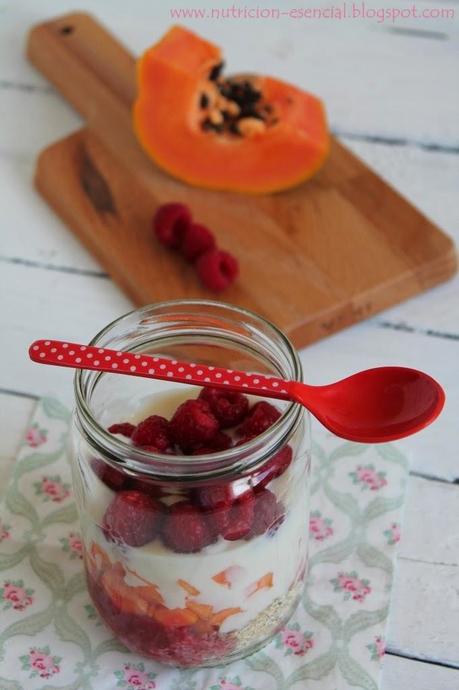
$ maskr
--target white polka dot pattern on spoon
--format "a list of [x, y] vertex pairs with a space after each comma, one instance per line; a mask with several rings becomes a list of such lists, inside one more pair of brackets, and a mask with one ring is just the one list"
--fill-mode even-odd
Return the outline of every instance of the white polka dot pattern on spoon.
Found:
[[[205, 384], [229, 390], [242, 390], [246, 393], [289, 400], [289, 383], [273, 376], [265, 376], [257, 372], [246, 372], [201, 364], [181, 362], [174, 359], [163, 358], [146, 354], [132, 353], [57, 341], [39, 340], [30, 346], [29, 353], [32, 360], [42, 363], [77, 368], [90, 369], [159, 379], [201, 385]], [[152, 367], [153, 362], [158, 366]]]

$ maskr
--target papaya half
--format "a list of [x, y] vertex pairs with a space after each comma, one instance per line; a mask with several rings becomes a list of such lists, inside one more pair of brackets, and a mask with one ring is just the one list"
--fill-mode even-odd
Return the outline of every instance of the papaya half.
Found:
[[138, 94], [133, 111], [134, 128], [138, 139], [146, 152], [159, 166], [174, 176], [188, 183], [205, 188], [253, 193], [267, 193], [289, 188], [311, 177], [324, 162], [329, 148], [329, 136], [323, 104], [318, 98], [287, 83], [271, 77], [254, 75], [224, 76], [221, 49], [183, 27], [173, 26], [160, 41], [145, 52], [138, 62]]

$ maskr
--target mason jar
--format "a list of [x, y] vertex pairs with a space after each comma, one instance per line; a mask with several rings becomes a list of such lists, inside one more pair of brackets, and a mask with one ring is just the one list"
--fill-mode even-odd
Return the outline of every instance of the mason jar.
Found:
[[[287, 622], [301, 597], [307, 565], [307, 541], [310, 444], [308, 413], [298, 404], [237, 395], [222, 404], [239, 418], [232, 429], [226, 422], [205, 444], [184, 445], [180, 433], [199, 433], [201, 421], [193, 422], [177, 409], [203, 409], [207, 417], [222, 419], [210, 403], [214, 402], [200, 387], [80, 369], [75, 375], [74, 449], [73, 476], [84, 547], [84, 561], [90, 597], [106, 625], [131, 651], [170, 665], [188, 667], [220, 665], [251, 654], [267, 643]], [[90, 345], [103, 348], [162, 357], [302, 380], [300, 359], [288, 339], [272, 324], [252, 312], [217, 302], [192, 300], [166, 302], [141, 308], [117, 319], [97, 334]], [[168, 433], [175, 429], [169, 448], [145, 442], [158, 417]]]

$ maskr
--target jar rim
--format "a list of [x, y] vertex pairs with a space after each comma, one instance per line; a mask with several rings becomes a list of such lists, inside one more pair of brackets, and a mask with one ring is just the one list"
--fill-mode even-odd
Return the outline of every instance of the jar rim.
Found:
[[[206, 477], [252, 470], [277, 448], [282, 446], [286, 436], [300, 423], [304, 408], [297, 403], [291, 402], [277, 421], [261, 434], [244, 444], [211, 454], [187, 456], [174, 456], [142, 450], [116, 437], [103, 427], [94, 416], [88, 403], [84, 383], [84, 378], [88, 371], [79, 369], [75, 372], [74, 385], [77, 418], [83, 431], [92, 444], [96, 441], [98, 447], [104, 454], [104, 460], [113, 466], [120, 467], [154, 478], [164, 477], [164, 470], [169, 477], [186, 464], [188, 471], [185, 477], [179, 472], [177, 478], [193, 480]], [[89, 346], [97, 346], [102, 338], [119, 324], [135, 315], [149, 314], [152, 309], [160, 310], [179, 307], [206, 307], [219, 308], [247, 317], [271, 329], [283, 346], [293, 368], [293, 380], [302, 380], [303, 376], [302, 366], [297, 352], [288, 338], [277, 326], [267, 319], [248, 309], [214, 300], [188, 299], [181, 299], [153, 303], [130, 311], [113, 320], [97, 333], [89, 342]], [[260, 456], [260, 449], [266, 450]]]

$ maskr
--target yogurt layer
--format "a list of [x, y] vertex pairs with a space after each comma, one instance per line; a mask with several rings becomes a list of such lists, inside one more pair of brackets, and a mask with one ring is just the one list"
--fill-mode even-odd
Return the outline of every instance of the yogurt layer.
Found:
[[[85, 543], [95, 542], [108, 554], [112, 562], [121, 561], [130, 571], [125, 579], [126, 584], [139, 587], [145, 579], [158, 588], [168, 608], [183, 608], [190, 595], [178, 582], [184, 581], [200, 593], [191, 597], [196, 602], [213, 606], [215, 611], [238, 607], [243, 610], [225, 621], [220, 629], [224, 632], [242, 628], [277, 598], [283, 596], [300, 577], [306, 563], [300, 561], [305, 548], [306, 531], [305, 516], [306, 492], [298, 493], [297, 499], [288, 513], [284, 521], [273, 535], [264, 534], [249, 541], [240, 540], [232, 542], [221, 539], [197, 553], [176, 553], [165, 547], [159, 539], [142, 547], [121, 547], [106, 539], [102, 531], [94, 522], [96, 517], [100, 525], [104, 510], [100, 501], [88, 507], [91, 515], [85, 526]], [[103, 487], [103, 494], [112, 492]]]

